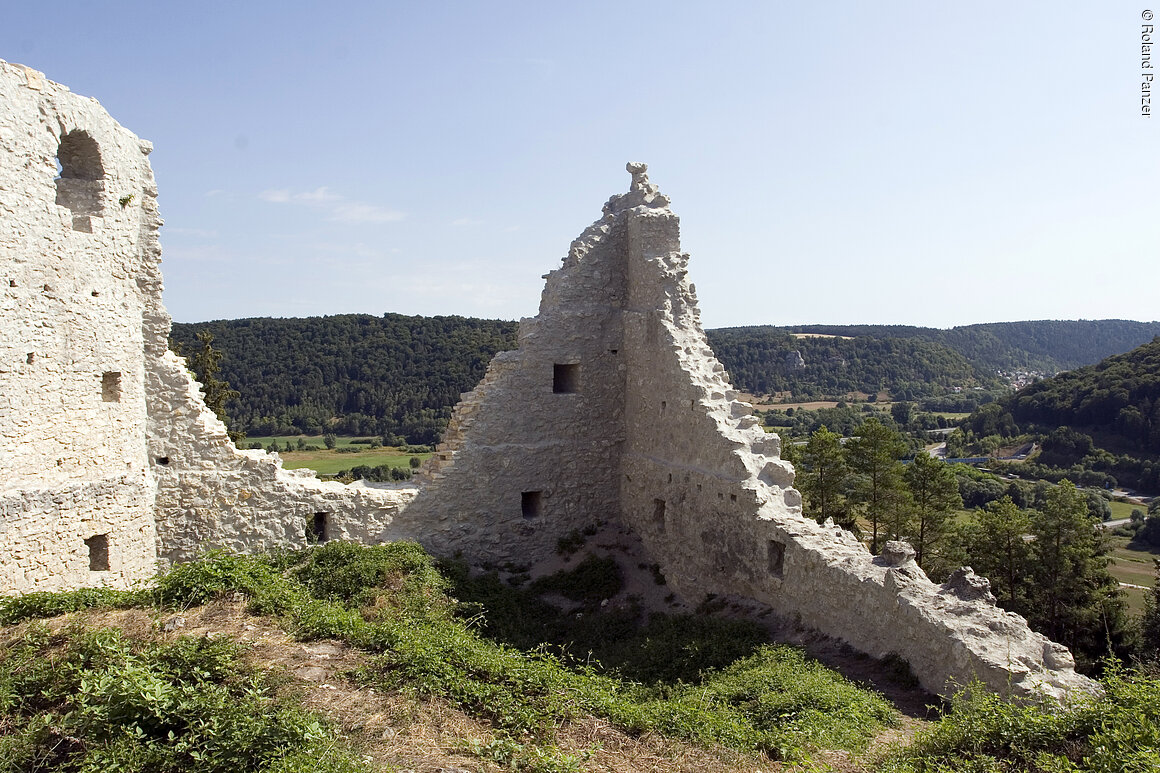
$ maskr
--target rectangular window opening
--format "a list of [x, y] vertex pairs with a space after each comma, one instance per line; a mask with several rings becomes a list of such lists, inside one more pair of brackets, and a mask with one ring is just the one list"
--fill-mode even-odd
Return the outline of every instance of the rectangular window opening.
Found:
[[312, 543], [321, 544], [327, 542], [329, 538], [329, 513], [324, 512], [314, 513], [311, 528], [310, 538]]
[[521, 493], [521, 512], [524, 519], [533, 519], [539, 517], [542, 513], [542, 491], [526, 491]]
[[90, 571], [109, 571], [110, 567], [109, 560], [109, 547], [107, 534], [98, 534], [84, 540], [85, 544], [88, 548], [89, 568]]
[[558, 363], [553, 365], [553, 393], [575, 393], [579, 391], [579, 364], [562, 364]]
[[121, 398], [121, 372], [105, 372], [102, 376], [102, 400], [105, 402], [120, 402]]
[[783, 543], [771, 539], [768, 543], [768, 561], [770, 573], [775, 577], [780, 579], [783, 575], [783, 570], [785, 547]]
[[654, 524], [663, 530], [665, 525], [665, 518], [666, 504], [664, 500], [658, 498], [653, 501], [654, 506], [653, 515]]

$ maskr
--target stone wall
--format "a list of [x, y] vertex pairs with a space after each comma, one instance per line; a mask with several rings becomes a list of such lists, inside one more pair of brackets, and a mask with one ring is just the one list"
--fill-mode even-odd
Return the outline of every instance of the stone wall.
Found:
[[166, 349], [171, 319], [163, 307], [157, 191], [147, 157], [153, 147], [116, 123], [95, 100], [78, 96], [29, 68], [0, 61], [0, 293], [0, 519], [0, 593], [97, 585], [122, 587], [154, 574], [157, 562], [180, 560], [217, 546], [241, 551], [300, 546], [317, 538], [379, 541], [402, 506], [416, 494], [414, 485], [382, 490], [319, 482], [313, 475], [283, 470], [277, 455], [235, 449], [219, 420], [203, 404], [198, 387], [181, 360]]
[[146, 157], [152, 147], [115, 123], [94, 100], [78, 97], [32, 70], [0, 62], [0, 326], [0, 542], [5, 548], [0, 567], [0, 590], [54, 589], [85, 584], [123, 586], [152, 572], [154, 561], [154, 527], [150, 508], [154, 481], [145, 457], [145, 374], [141, 324], [143, 302], [137, 286], [141, 237], [155, 193]]
[[[874, 656], [901, 655], [925, 687], [938, 693], [977, 677], [997, 692], [1061, 695], [1089, 683], [1075, 673], [1069, 652], [1029, 629], [1022, 618], [997, 608], [984, 581], [965, 570], [942, 587], [927, 580], [904, 543], [892, 543], [886, 557], [874, 557], [856, 538], [830, 523], [823, 526], [803, 515], [791, 465], [781, 460], [779, 438], [764, 432], [748, 404], [739, 401], [700, 326], [695, 290], [688, 277], [688, 256], [679, 250], [679, 222], [641, 164], [630, 164], [631, 191], [608, 200], [601, 218], [575, 241], [562, 267], [548, 275], [538, 318], [521, 320], [519, 351], [498, 354], [483, 383], [458, 406], [445, 444], [425, 472], [430, 481], [402, 518], [430, 548], [498, 562], [526, 563], [547, 556], [559, 537], [598, 520], [615, 521], [635, 532], [674, 588], [691, 601], [712, 594], [752, 599]], [[558, 395], [550, 389], [553, 362], [579, 365], [575, 394]], [[519, 493], [542, 489], [544, 510], [521, 517]]]

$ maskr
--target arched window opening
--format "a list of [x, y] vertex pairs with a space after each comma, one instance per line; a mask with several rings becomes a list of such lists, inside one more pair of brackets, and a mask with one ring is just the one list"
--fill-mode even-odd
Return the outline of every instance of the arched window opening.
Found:
[[92, 233], [92, 217], [102, 217], [101, 201], [104, 190], [104, 173], [99, 147], [94, 139], [84, 130], [73, 130], [62, 136], [56, 159], [59, 175], [56, 181], [57, 190], [56, 203], [69, 209], [72, 214], [72, 230]]

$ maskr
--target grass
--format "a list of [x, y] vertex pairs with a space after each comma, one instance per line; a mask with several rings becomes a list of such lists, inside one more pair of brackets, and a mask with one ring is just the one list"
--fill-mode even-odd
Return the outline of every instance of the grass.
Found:
[[1108, 503], [1112, 512], [1111, 520], [1125, 519], [1130, 518], [1132, 511], [1137, 510], [1146, 513], [1147, 509], [1146, 505], [1135, 504], [1127, 502], [1113, 500]]
[[[896, 720], [889, 703], [805, 658], [797, 649], [763, 644], [754, 633], [726, 620], [657, 618], [639, 630], [619, 612], [597, 626], [609, 634], [616, 627], [652, 647], [633, 647], [644, 654], [623, 654], [620, 661], [643, 675], [652, 663], [651, 681], [632, 679], [615, 668], [541, 648], [529, 652], [482, 635], [478, 609], [467, 610], [448, 593], [452, 583], [417, 544], [399, 543], [369, 547], [334, 541], [316, 549], [248, 558], [218, 552], [160, 575], [150, 586], [132, 592], [94, 591], [31, 595], [0, 602], [0, 618], [5, 624], [87, 607], [144, 605], [182, 609], [234, 591], [248, 595], [251, 612], [274, 616], [300, 639], [339, 639], [367, 652], [367, 664], [352, 677], [367, 686], [442, 700], [491, 726], [491, 737], [471, 742], [480, 756], [516, 769], [544, 773], [583, 769], [583, 755], [561, 748], [560, 733], [571, 724], [593, 716], [631, 735], [654, 734], [709, 748], [721, 747], [778, 759], [804, 759], [813, 748], [861, 748], [879, 728]], [[588, 603], [611, 587], [608, 568], [595, 563], [569, 577], [575, 585], [593, 588], [591, 595], [579, 594]], [[191, 764], [186, 770], [251, 769], [235, 763], [220, 768]], [[309, 748], [312, 736], [304, 731], [301, 742]], [[600, 619], [599, 611], [581, 619]]]
[[1108, 570], [1117, 581], [1144, 587], [1140, 588], [1122, 588], [1127, 598], [1129, 611], [1137, 616], [1144, 611], [1144, 601], [1155, 581], [1156, 576], [1153, 559], [1160, 558], [1160, 549], [1154, 548], [1149, 550], [1137, 545], [1130, 545], [1129, 539], [1124, 537], [1109, 537], [1111, 563]]
[[73, 625], [55, 633], [38, 623], [0, 653], [0, 771], [116, 771], [127, 773], [248, 770], [353, 773], [366, 770], [350, 749], [334, 742], [332, 730], [324, 721], [290, 701], [278, 699], [272, 679], [242, 663], [240, 646], [222, 637], [182, 637], [171, 643], [131, 640], [115, 629], [94, 629]]
[[1131, 676], [1112, 664], [1104, 677], [1104, 695], [1080, 699], [1064, 708], [1009, 703], [973, 685], [954, 698], [951, 712], [907, 748], [895, 752], [879, 769], [885, 773], [1068, 773], [1151, 773], [1160, 769], [1160, 681], [1138, 675]]
[[[295, 445], [300, 438], [308, 445], [319, 446], [315, 451], [279, 450], [284, 469], [310, 469], [323, 476], [333, 476], [344, 470], [349, 470], [353, 467], [363, 465], [370, 467], [384, 466], [409, 469], [411, 456], [415, 456], [424, 462], [432, 453], [408, 453], [405, 448], [385, 447], [370, 448], [369, 444], [352, 442], [359, 440], [369, 440], [373, 438], [348, 437], [336, 437], [336, 449], [325, 449], [322, 437], [314, 436], [280, 436], [276, 437], [249, 437], [242, 445], [246, 446], [251, 442], [258, 442], [265, 448], [275, 440], [281, 450], [288, 444]], [[350, 452], [339, 452], [339, 449], [350, 449]]]
[[[804, 761], [817, 749], [858, 749], [897, 716], [884, 700], [810, 661], [796, 648], [769, 645], [756, 625], [700, 615], [642, 617], [637, 609], [603, 610], [598, 598], [617, 589], [618, 570], [596, 560], [539, 585], [555, 593], [567, 587], [581, 612], [563, 612], [539, 600], [531, 582], [518, 589], [492, 575], [473, 576], [459, 563], [440, 568], [417, 544], [397, 543], [370, 547], [335, 542], [302, 551], [247, 557], [218, 553], [176, 567], [135, 591], [86, 590], [32, 594], [0, 601], [0, 623], [6, 625], [96, 607], [190, 608], [227, 594], [244, 593], [252, 613], [273, 616], [299, 639], [339, 639], [365, 652], [351, 679], [382, 694], [406, 694], [450, 704], [480, 722], [480, 732], [449, 743], [485, 763], [530, 773], [585, 771], [595, 750], [565, 744], [570, 728], [597, 720], [630, 736], [657, 736], [774, 759]], [[273, 680], [246, 667], [237, 644], [215, 637], [183, 637], [173, 642], [131, 641], [116, 631], [57, 624], [55, 632], [35, 620], [0, 650], [0, 771], [51, 770], [209, 773], [220, 771], [355, 773], [363, 764], [338, 731], [277, 692]], [[1067, 706], [1012, 704], [972, 686], [952, 700], [952, 710], [915, 741], [874, 766], [888, 773], [1059, 773], [1073, 771], [1140, 773], [1160, 769], [1160, 681], [1107, 667], [1103, 694]], [[555, 646], [521, 647], [556, 640]]]

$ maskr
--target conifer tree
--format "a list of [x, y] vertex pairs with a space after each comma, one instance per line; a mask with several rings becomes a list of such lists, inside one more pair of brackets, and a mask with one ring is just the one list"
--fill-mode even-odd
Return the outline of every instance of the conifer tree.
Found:
[[[230, 388], [228, 381], [220, 379], [222, 352], [213, 347], [214, 336], [209, 330], [203, 330], [196, 335], [200, 345], [193, 353], [186, 358], [188, 366], [200, 383], [204, 402], [222, 422], [229, 426], [230, 422], [226, 409], [226, 403], [241, 396], [239, 392]], [[245, 439], [245, 433], [230, 430], [229, 435], [235, 443]], [[183, 354], [178, 346], [177, 354]]]
[[850, 531], [858, 532], [856, 521], [848, 510], [843, 494], [848, 473], [844, 450], [838, 435], [823, 425], [810, 436], [802, 454], [802, 467], [797, 483], [805, 499], [807, 512], [821, 524], [828, 518]]
[[857, 476], [851, 498], [862, 506], [862, 515], [872, 524], [871, 551], [879, 553], [883, 527], [895, 526], [894, 531], [900, 531], [899, 519], [904, 517], [909, 507], [906, 490], [902, 482], [902, 465], [899, 460], [906, 452], [906, 444], [898, 432], [881, 424], [876, 418], [870, 418], [859, 429], [859, 436], [851, 440], [846, 447], [847, 462]]
[[925, 570], [931, 562], [931, 554], [943, 538], [950, 515], [962, 506], [957, 480], [950, 466], [924, 452], [920, 452], [906, 468], [903, 477], [909, 491], [912, 505], [912, 514], [910, 539], [915, 550], [917, 563]]

